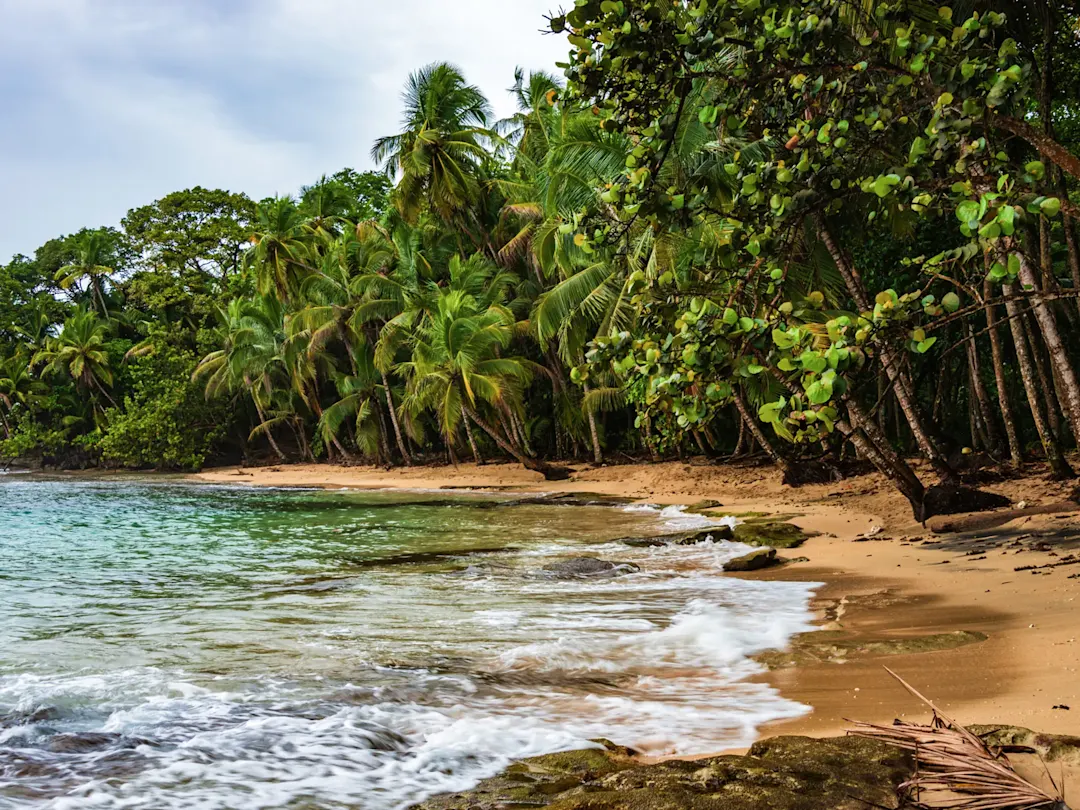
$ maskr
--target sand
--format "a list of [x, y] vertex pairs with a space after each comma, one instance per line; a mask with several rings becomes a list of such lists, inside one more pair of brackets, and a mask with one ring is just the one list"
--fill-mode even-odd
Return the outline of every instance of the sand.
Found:
[[[799, 733], [827, 736], [843, 732], [846, 717], [875, 722], [928, 717], [926, 710], [884, 671], [890, 666], [962, 723], [1021, 725], [1047, 733], [1080, 734], [1080, 575], [1080, 564], [1017, 572], [1015, 567], [1058, 564], [1080, 549], [1080, 506], [1067, 500], [1067, 487], [1050, 481], [1035, 467], [1024, 477], [985, 486], [1012, 497], [1018, 508], [976, 518], [937, 518], [926, 528], [914, 522], [905, 501], [877, 475], [865, 475], [834, 484], [788, 488], [772, 467], [711, 465], [703, 462], [610, 466], [580, 465], [570, 481], [551, 483], [515, 464], [395, 469], [317, 465], [214, 469], [195, 476], [201, 481], [281, 486], [511, 489], [526, 492], [589, 492], [623, 496], [660, 504], [690, 504], [713, 498], [724, 505], [716, 514], [758, 512], [781, 514], [818, 535], [787, 556], [802, 555], [810, 560], [747, 576], [824, 582], [813, 604], [825, 633], [808, 634], [793, 645], [793, 661], [762, 676], [790, 697], [814, 707], [808, 716], [767, 729], [767, 733]], [[946, 649], [905, 653], [905, 649], [951, 645], [956, 640], [986, 639]]]

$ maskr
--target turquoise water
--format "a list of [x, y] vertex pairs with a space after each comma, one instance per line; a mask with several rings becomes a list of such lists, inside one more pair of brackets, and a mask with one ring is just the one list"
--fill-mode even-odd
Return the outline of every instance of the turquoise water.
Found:
[[[760, 724], [804, 712], [765, 685], [746, 682], [759, 668], [746, 657], [807, 628], [809, 585], [747, 582], [717, 576], [718, 565], [743, 549], [723, 542], [690, 548], [630, 549], [613, 539], [702, 521], [670, 509], [513, 505], [510, 496], [435, 493], [262, 490], [143, 479], [49, 479], [9, 475], [0, 484], [0, 810], [99, 808], [246, 810], [257, 808], [402, 808], [435, 792], [464, 789], [518, 757], [585, 745], [599, 735], [657, 753], [706, 751], [752, 741]], [[641, 572], [608, 580], [552, 579], [539, 570], [552, 560], [582, 554], [635, 563]]]

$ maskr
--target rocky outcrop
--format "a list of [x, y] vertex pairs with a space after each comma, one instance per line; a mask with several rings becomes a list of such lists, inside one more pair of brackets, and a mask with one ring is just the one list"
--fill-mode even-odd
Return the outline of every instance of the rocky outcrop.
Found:
[[766, 546], [776, 549], [786, 549], [798, 547], [803, 544], [810, 535], [799, 527], [791, 523], [775, 521], [765, 521], [754, 520], [741, 523], [734, 529], [733, 538], [736, 542], [740, 542], [753, 546]]
[[640, 569], [636, 564], [623, 562], [614, 562], [591, 557], [577, 557], [552, 563], [543, 567], [541, 575], [553, 578], [612, 577], [638, 572]]
[[864, 810], [868, 807], [897, 808], [896, 787], [913, 771], [909, 756], [880, 742], [852, 737], [822, 740], [799, 737], [778, 737], [755, 744], [745, 756], [722, 756], [693, 761], [673, 760], [645, 766], [633, 759], [629, 750], [605, 743], [603, 749], [568, 752], [524, 760], [466, 793], [433, 798], [419, 805], [417, 810], [493, 810], [512, 807], [547, 807], [553, 810]]
[[760, 570], [781, 564], [774, 548], [763, 548], [728, 561], [723, 564], [723, 571], [728, 572], [748, 572]]
[[733, 532], [731, 528], [725, 525], [718, 525], [711, 528], [642, 537], [625, 537], [615, 541], [633, 547], [657, 547], [669, 545], [683, 545], [688, 546], [711, 540], [715, 542], [733, 539]]

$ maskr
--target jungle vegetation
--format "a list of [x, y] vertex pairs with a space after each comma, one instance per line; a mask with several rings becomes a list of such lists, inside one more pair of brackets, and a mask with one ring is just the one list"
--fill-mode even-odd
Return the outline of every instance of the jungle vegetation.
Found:
[[131, 210], [120, 225], [57, 238], [0, 269], [0, 456], [72, 463], [185, 469], [236, 458], [408, 464], [507, 457], [555, 477], [559, 460], [761, 457], [779, 466], [792, 482], [840, 477], [849, 464], [873, 465], [923, 514], [928, 486], [958, 481], [973, 456], [1009, 471], [1043, 460], [1056, 477], [1074, 475], [1067, 456], [1080, 438], [1080, 234], [1080, 30], [1073, 0], [965, 0], [941, 6], [921, 0], [580, 0], [548, 22], [573, 47], [560, 73], [518, 71], [511, 88], [519, 112], [494, 121], [489, 100], [452, 65], [435, 63], [415, 71], [405, 87], [401, 131], [377, 140], [370, 153], [378, 172], [340, 171], [285, 197], [254, 201], [239, 193], [196, 187]]

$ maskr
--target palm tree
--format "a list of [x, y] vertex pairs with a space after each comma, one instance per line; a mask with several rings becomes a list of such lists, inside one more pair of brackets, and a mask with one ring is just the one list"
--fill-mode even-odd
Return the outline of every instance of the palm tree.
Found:
[[30, 409], [38, 400], [42, 393], [42, 385], [32, 374], [25, 355], [18, 353], [8, 358], [0, 358], [0, 427], [3, 427], [5, 437], [10, 437], [10, 418], [20, 409]]
[[62, 289], [68, 289], [85, 281], [92, 300], [95, 306], [99, 307], [102, 315], [108, 318], [108, 311], [104, 294], [107, 281], [114, 273], [112, 244], [107, 234], [103, 231], [86, 231], [76, 237], [74, 244], [76, 258], [73, 262], [60, 268], [54, 276]]
[[475, 298], [462, 290], [448, 290], [439, 295], [436, 313], [414, 332], [412, 359], [399, 365], [398, 370], [408, 379], [406, 408], [431, 410], [448, 445], [452, 445], [463, 422], [470, 422], [480, 428], [504, 451], [528, 468], [542, 473], [548, 478], [566, 477], [566, 471], [528, 456], [511, 429], [503, 433], [482, 414], [484, 408], [521, 410], [523, 393], [537, 366], [520, 357], [500, 357], [500, 351], [508, 346], [515, 332], [515, 319], [505, 307], [495, 305], [482, 309]]
[[467, 84], [459, 69], [446, 63], [433, 63], [410, 75], [403, 96], [405, 107], [402, 133], [377, 139], [372, 151], [372, 157], [390, 177], [400, 177], [391, 198], [407, 222], [416, 223], [425, 203], [447, 223], [462, 223], [464, 210], [479, 197], [481, 166], [489, 157], [482, 143], [495, 137], [487, 127], [492, 113], [488, 101], [477, 87]]
[[108, 323], [89, 310], [81, 309], [66, 320], [60, 334], [47, 340], [45, 348], [35, 354], [31, 362], [32, 368], [44, 363], [43, 374], [57, 374], [69, 376], [81, 391], [94, 396], [96, 412], [104, 412], [95, 394], [100, 394], [112, 406], [117, 407], [107, 389], [113, 385], [113, 376], [106, 344], [108, 333]]
[[259, 293], [264, 296], [275, 294], [281, 302], [288, 302], [292, 299], [304, 277], [315, 270], [310, 263], [310, 234], [305, 227], [309, 220], [291, 197], [279, 197], [257, 204], [255, 230], [251, 239], [254, 247], [245, 253], [245, 264], [254, 269]]
[[284, 340], [283, 307], [275, 298], [263, 296], [252, 300], [235, 299], [219, 314], [224, 335], [223, 348], [209, 354], [201, 360], [192, 375], [193, 380], [204, 379], [207, 399], [244, 390], [251, 396], [259, 421], [251, 436], [264, 433], [275, 453], [284, 461], [285, 456], [272, 434], [273, 422], [268, 416], [274, 390], [282, 381], [284, 370], [281, 360], [281, 346]]

